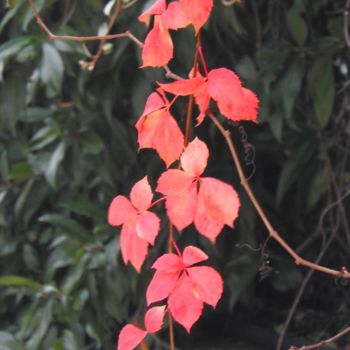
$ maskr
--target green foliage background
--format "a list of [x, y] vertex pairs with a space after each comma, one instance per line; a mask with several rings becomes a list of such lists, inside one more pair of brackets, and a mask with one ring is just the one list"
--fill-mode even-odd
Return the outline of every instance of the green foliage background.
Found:
[[[2, 2], [0, 10], [0, 238], [0, 350], [53, 350], [114, 349], [117, 333], [125, 323], [140, 320], [145, 311], [144, 291], [152, 274], [150, 264], [166, 247], [166, 222], [162, 227], [163, 235], [152, 250], [141, 275], [122, 263], [119, 247], [119, 230], [106, 225], [106, 213], [109, 202], [117, 194], [128, 194], [133, 183], [148, 174], [152, 185], [165, 167], [152, 151], [138, 152], [134, 124], [143, 109], [145, 100], [157, 81], [165, 81], [163, 71], [155, 69], [140, 69], [140, 53], [137, 47], [126, 39], [115, 40], [91, 72], [80, 68], [79, 61], [88, 60], [87, 51], [96, 52], [97, 43], [85, 45], [74, 42], [50, 42], [35, 21], [26, 0]], [[203, 48], [210, 68], [224, 66], [236, 70], [245, 84], [256, 92], [261, 102], [258, 125], [227, 125], [239, 150], [247, 175], [252, 174], [251, 184], [272, 222], [286, 240], [306, 258], [314, 260], [323, 253], [321, 263], [337, 268], [349, 265], [350, 235], [348, 220], [349, 164], [349, 43], [345, 42], [344, 1], [336, 0], [289, 1], [245, 0], [234, 6], [225, 6], [217, 0], [210, 20], [203, 31]], [[176, 328], [176, 342], [179, 349], [274, 349], [295, 296], [301, 290], [302, 296], [288, 329], [283, 348], [308, 343], [335, 333], [349, 321], [349, 286], [319, 273], [313, 274], [305, 289], [300, 289], [308, 271], [298, 267], [273, 241], [266, 241], [266, 232], [241, 188], [226, 145], [213, 126], [207, 121], [195, 131], [210, 145], [211, 157], [207, 173], [234, 184], [242, 198], [241, 214], [235, 229], [224, 231], [215, 247], [188, 228], [179, 239], [181, 245], [190, 242], [200, 245], [211, 257], [210, 263], [224, 275], [225, 292], [216, 312], [208, 309], [189, 337], [180, 326]], [[46, 23], [57, 34], [94, 35], [108, 18], [103, 14], [104, 2], [99, 0], [37, 0], [37, 5]], [[177, 74], [186, 75], [192, 63], [194, 42], [192, 28], [173, 33], [176, 44], [175, 60], [169, 65]], [[112, 32], [129, 30], [142, 40], [147, 29], [136, 20], [146, 2], [139, 0], [123, 12]], [[154, 338], [147, 339], [152, 349], [166, 349], [167, 335], [166, 329]], [[268, 277], [260, 281], [261, 269], [273, 268]], [[183, 123], [185, 106], [178, 105], [179, 123]], [[350, 342], [344, 337], [339, 343], [340, 348]], [[158, 207], [159, 216], [165, 213]]]

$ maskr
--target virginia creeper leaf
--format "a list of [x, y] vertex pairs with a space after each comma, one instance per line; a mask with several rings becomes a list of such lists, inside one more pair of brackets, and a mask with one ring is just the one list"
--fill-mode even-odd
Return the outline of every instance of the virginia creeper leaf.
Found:
[[193, 286], [191, 281], [189, 277], [184, 273], [180, 278], [175, 288], [169, 297], [168, 302], [169, 309], [174, 319], [184, 327], [187, 331], [189, 333], [192, 326], [199, 318], [202, 312], [203, 308], [203, 302], [195, 296]]
[[192, 282], [194, 288], [200, 299], [204, 302], [214, 307], [215, 308], [218, 302], [221, 297], [223, 290], [223, 281], [220, 275], [217, 271], [210, 267], [206, 266], [197, 266], [186, 269]]
[[213, 0], [180, 0], [180, 3], [183, 10], [187, 17], [193, 25], [195, 29], [196, 33], [198, 33], [199, 29], [204, 25], [208, 18], [210, 14], [211, 10], [213, 6]]
[[154, 275], [147, 289], [146, 295], [147, 305], [149, 305], [155, 302], [160, 301], [168, 297], [174, 288], [177, 282], [180, 272], [178, 271], [174, 272], [170, 272], [158, 270]]
[[177, 30], [178, 29], [183, 28], [191, 24], [191, 23], [184, 12], [179, 2], [175, 1], [169, 4], [168, 7], [164, 13], [162, 13], [162, 17], [161, 18], [163, 25], [169, 29]]
[[170, 60], [173, 56], [173, 45], [168, 29], [164, 27], [161, 20], [156, 18], [154, 26], [148, 34], [145, 39], [144, 45], [142, 49], [142, 60], [143, 64], [142, 67], [160, 67], [166, 65]]
[[145, 23], [148, 27], [149, 24], [151, 14], [152, 15], [161, 15], [166, 9], [166, 0], [156, 0], [152, 6], [150, 7], [145, 11], [138, 17], [138, 20]]
[[148, 333], [153, 333], [157, 332], [161, 329], [165, 312], [165, 306], [156, 306], [158, 307], [153, 307], [148, 310], [145, 316], [144, 321], [146, 329]]
[[136, 229], [137, 235], [141, 238], [145, 240], [152, 245], [154, 245], [155, 240], [159, 232], [160, 226], [160, 221], [158, 216], [151, 212], [147, 211], [145, 212], [140, 214], [137, 219], [136, 224]]
[[208, 259], [208, 257], [203, 251], [196, 247], [192, 246], [188, 246], [184, 249], [183, 254], [183, 262], [186, 267], [193, 265], [206, 260]]
[[148, 245], [147, 241], [139, 237], [136, 231], [136, 219], [132, 219], [127, 222], [122, 226], [120, 242], [121, 250], [123, 259], [126, 265], [130, 261], [137, 271], [137, 272], [141, 272], [141, 267], [146, 257], [148, 250]]
[[147, 333], [147, 332], [131, 324], [126, 324], [128, 325], [124, 326], [119, 335], [118, 342], [118, 350], [132, 350], [136, 348], [139, 343], [143, 340]]
[[183, 170], [190, 175], [194, 177], [199, 177], [204, 171], [208, 163], [209, 151], [205, 143], [201, 141], [196, 137], [186, 148], [182, 154], [180, 159]]
[[150, 207], [153, 196], [153, 194], [150, 186], [147, 179], [147, 175], [144, 178], [136, 183], [131, 190], [130, 195], [130, 200], [134, 207], [140, 211], [144, 211], [148, 209]]
[[135, 209], [127, 198], [121, 195], [117, 195], [112, 201], [109, 207], [108, 214], [108, 222], [110, 225], [117, 226], [121, 225], [137, 213]]

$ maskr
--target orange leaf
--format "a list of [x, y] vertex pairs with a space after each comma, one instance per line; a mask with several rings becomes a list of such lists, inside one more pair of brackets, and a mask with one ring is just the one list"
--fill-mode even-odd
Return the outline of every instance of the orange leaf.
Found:
[[145, 40], [144, 45], [142, 51], [142, 60], [143, 64], [142, 67], [160, 67], [166, 65], [170, 60], [173, 56], [173, 45], [168, 29], [164, 27], [161, 20], [157, 19], [158, 16], [156, 16], [154, 27], [152, 29], [148, 34]]

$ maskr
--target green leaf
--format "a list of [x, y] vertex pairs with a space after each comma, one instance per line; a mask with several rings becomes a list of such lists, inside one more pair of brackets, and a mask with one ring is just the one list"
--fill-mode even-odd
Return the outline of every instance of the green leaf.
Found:
[[308, 164], [310, 160], [314, 154], [315, 150], [315, 141], [311, 138], [299, 147], [292, 155], [288, 161], [284, 166], [280, 175], [278, 184], [277, 189], [277, 195], [276, 200], [277, 206], [279, 206], [285, 194], [290, 188], [300, 175]]
[[307, 206], [308, 210], [311, 210], [318, 202], [321, 198], [326, 192], [329, 187], [329, 174], [326, 167], [322, 169], [318, 171], [318, 172], [313, 179], [309, 192], [307, 199]]
[[25, 277], [13, 275], [6, 275], [0, 277], [0, 285], [11, 287], [29, 287], [35, 290], [40, 290], [43, 286], [39, 283], [31, 279]]
[[20, 181], [28, 178], [32, 176], [33, 175], [33, 171], [32, 167], [29, 163], [25, 162], [18, 162], [13, 164], [12, 163], [10, 174], [10, 179], [16, 181]]
[[93, 237], [83, 226], [79, 224], [75, 221], [60, 214], [48, 214], [40, 217], [39, 220], [41, 222], [46, 222], [58, 227], [63, 233], [76, 239], [83, 242], [89, 243], [93, 243], [94, 241]]
[[42, 60], [40, 70], [41, 81], [45, 84], [46, 89], [46, 93], [49, 98], [55, 97], [60, 93], [63, 77], [64, 68], [62, 59], [59, 53], [56, 48], [52, 45], [48, 43], [44, 43], [42, 48], [43, 50]]
[[100, 136], [94, 132], [92, 130], [85, 135], [84, 134], [83, 143], [83, 152], [88, 155], [96, 155], [100, 153], [103, 150], [104, 146], [103, 142]]
[[332, 64], [330, 57], [320, 57], [315, 60], [309, 72], [308, 77], [308, 88], [312, 99], [314, 111], [316, 116], [317, 120], [321, 127], [325, 127], [329, 120], [332, 113], [334, 103], [335, 93], [335, 85], [333, 69]]
[[90, 201], [86, 200], [81, 200], [79, 201], [69, 202], [62, 204], [63, 207], [68, 209], [78, 214], [98, 219], [105, 218], [106, 216], [106, 211], [100, 206], [95, 204]]
[[290, 32], [293, 38], [298, 44], [300, 46], [304, 46], [305, 43], [307, 39], [308, 33], [308, 28], [303, 18], [296, 7], [293, 7], [288, 11], [287, 16], [287, 24]]
[[14, 39], [10, 40], [6, 42], [0, 46], [0, 61], [5, 61], [5, 62], [12, 57], [23, 50], [24, 47], [35, 42], [36, 41], [34, 37], [30, 36], [21, 36], [23, 37], [18, 37]]
[[23, 350], [23, 349], [22, 345], [18, 342], [16, 340], [14, 336], [10, 333], [4, 331], [0, 331], [0, 349], [3, 350]]
[[52, 154], [47, 166], [47, 168], [45, 172], [45, 176], [49, 184], [54, 188], [56, 188], [56, 182], [57, 174], [59, 167], [59, 166], [62, 161], [64, 157], [66, 148], [65, 143], [64, 141], [61, 141], [57, 146], [53, 153]]

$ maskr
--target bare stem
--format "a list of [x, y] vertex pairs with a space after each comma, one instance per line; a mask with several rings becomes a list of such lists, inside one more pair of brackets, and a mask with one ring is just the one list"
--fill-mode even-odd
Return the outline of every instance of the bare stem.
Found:
[[224, 129], [222, 125], [212, 112], [208, 112], [207, 114], [223, 136], [228, 146], [239, 176], [242, 185], [250, 199], [258, 214], [267, 229], [270, 236], [293, 258], [296, 264], [340, 278], [346, 279], [350, 279], [350, 273], [345, 266], [339, 270], [335, 270], [312, 262], [304, 259], [298, 255], [294, 249], [286, 242], [274, 228], [270, 222], [260, 204], [254, 194], [245, 176], [238, 156], [234, 145], [231, 139], [229, 131]]
[[173, 321], [172, 317], [169, 311], [168, 314], [168, 318], [169, 330], [169, 334], [170, 350], [175, 350], [174, 332]]
[[301, 348], [298, 348], [294, 346], [290, 347], [290, 349], [288, 350], [311, 350], [318, 349], [337, 340], [347, 334], [350, 333], [350, 327], [349, 327], [338, 333], [334, 336], [328, 339], [324, 340], [321, 341], [315, 344], [310, 345], [306, 346], [302, 346]]

